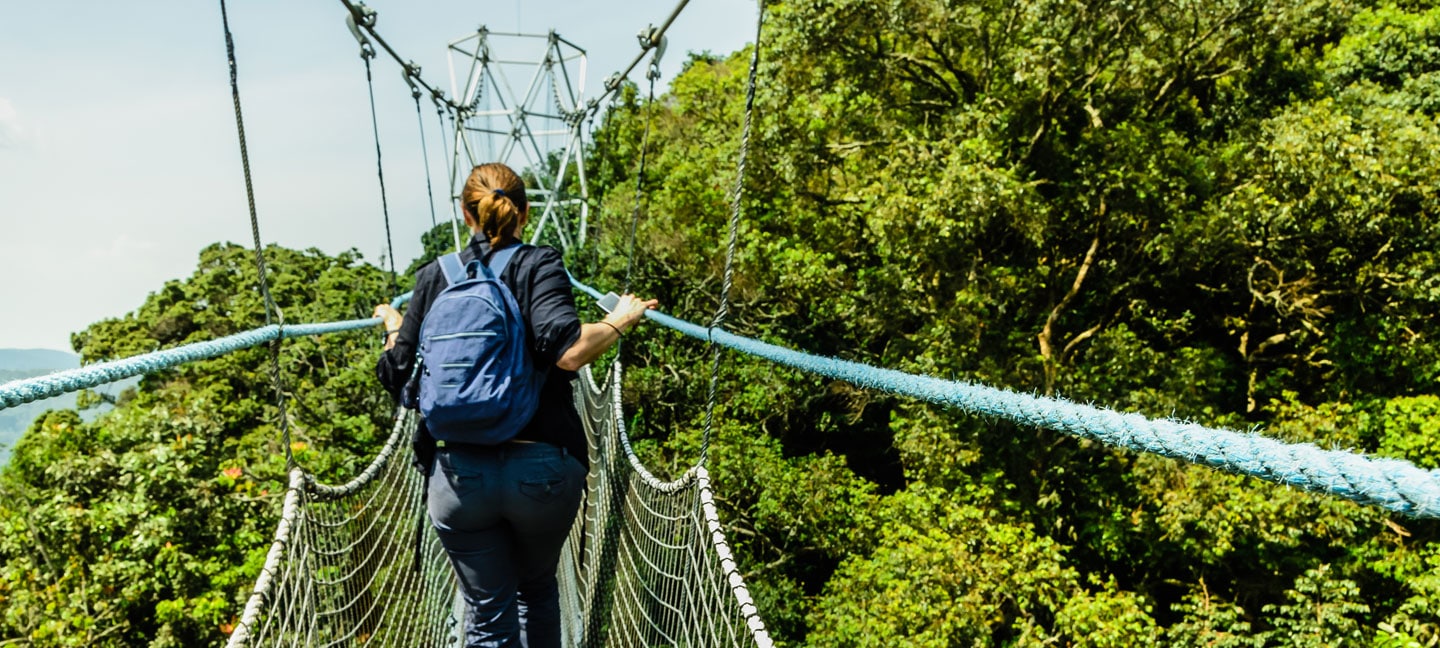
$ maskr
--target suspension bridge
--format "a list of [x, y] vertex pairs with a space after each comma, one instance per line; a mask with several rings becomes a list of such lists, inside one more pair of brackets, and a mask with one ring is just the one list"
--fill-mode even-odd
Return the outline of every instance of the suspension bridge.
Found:
[[[1279, 441], [1262, 435], [1128, 413], [982, 385], [909, 374], [761, 342], [725, 330], [759, 53], [756, 46], [751, 65], [721, 292], [715, 317], [704, 326], [652, 311], [646, 316], [667, 329], [708, 344], [713, 357], [704, 443], [698, 461], [673, 482], [656, 478], [632, 450], [620, 402], [624, 371], [618, 358], [605, 369], [586, 367], [579, 375], [574, 403], [586, 428], [591, 466], [578, 523], [573, 527], [560, 568], [563, 637], [574, 646], [770, 646], [771, 640], [730, 548], [706, 467], [720, 358], [725, 349], [864, 387], [1100, 442], [1135, 452], [1151, 453], [1423, 518], [1440, 518], [1440, 473], [1402, 461]], [[287, 456], [289, 485], [268, 555], [228, 646], [458, 645], [463, 607], [448, 563], [436, 537], [424, 532], [423, 482], [405, 456], [418, 416], [401, 407], [383, 448], [357, 477], [342, 485], [324, 484]], [[383, 51], [402, 67], [424, 133], [420, 98], [429, 95], [444, 130], [449, 119], [447, 154], [452, 195], [461, 161], [518, 155], [550, 175], [537, 176], [537, 203], [544, 208], [532, 236], [567, 247], [583, 245], [589, 195], [585, 185], [582, 124], [648, 55], [651, 98], [666, 30], [687, 3], [683, 0], [661, 25], [640, 33], [641, 52], [625, 70], [606, 79], [604, 95], [582, 103], [565, 65], [584, 60], [584, 51], [556, 35], [499, 35], [483, 29], [449, 44], [466, 84], [452, 83], [453, 99], [420, 77], [420, 69], [399, 56], [375, 30], [375, 13], [363, 5], [341, 0], [371, 79], [371, 61]], [[246, 150], [234, 45], [221, 0], [240, 146], [267, 326], [231, 336], [0, 385], [0, 409], [267, 344], [283, 433], [288, 437], [277, 352], [284, 339], [373, 328], [379, 319], [287, 324], [269, 295]], [[491, 38], [540, 38], [546, 48], [522, 92], [516, 93], [490, 50]], [[560, 137], [558, 165], [540, 141]], [[598, 299], [602, 291], [572, 278], [575, 289]], [[382, 202], [384, 181], [377, 126], [376, 155]], [[474, 138], [487, 135], [505, 138], [500, 150]]]

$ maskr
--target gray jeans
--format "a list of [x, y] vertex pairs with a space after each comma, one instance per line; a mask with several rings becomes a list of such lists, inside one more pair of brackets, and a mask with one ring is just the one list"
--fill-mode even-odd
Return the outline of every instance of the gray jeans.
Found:
[[466, 648], [559, 648], [561, 631], [556, 571], [561, 549], [578, 510], [587, 472], [578, 460], [560, 448], [546, 443], [510, 443], [492, 447], [470, 446], [442, 448], [437, 453], [435, 471], [429, 481], [428, 508], [431, 520], [453, 565], [470, 612], [465, 623]]

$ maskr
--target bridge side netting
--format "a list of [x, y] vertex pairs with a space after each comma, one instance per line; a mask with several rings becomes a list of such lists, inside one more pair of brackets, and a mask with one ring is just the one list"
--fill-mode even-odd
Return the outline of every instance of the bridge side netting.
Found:
[[293, 471], [275, 541], [243, 615], [226, 646], [455, 646], [459, 634], [454, 612], [455, 587], [453, 573], [435, 535], [427, 528], [420, 545], [420, 559], [417, 566], [415, 534], [423, 512], [421, 501], [422, 478], [408, 463], [408, 443], [418, 420], [413, 412], [401, 410], [386, 445], [366, 470], [350, 483], [337, 487], [319, 484], [298, 468]]
[[579, 646], [771, 646], [771, 641], [741, 578], [721, 527], [704, 466], [693, 467], [674, 482], [662, 482], [650, 474], [633, 452], [626, 434], [620, 402], [621, 365], [615, 361], [602, 390], [587, 371], [580, 372], [575, 399], [589, 438], [591, 469], [584, 502], [583, 524], [574, 527], [561, 564], [562, 610], [565, 616], [567, 644]]
[[[571, 646], [639, 646], [678, 645], [700, 647], [768, 646], [772, 645], [726, 544], [704, 467], [694, 467], [674, 482], [662, 482], [649, 473], [630, 449], [619, 404], [620, 364], [614, 363], [603, 390], [582, 370], [575, 397], [589, 439], [591, 467], [580, 515], [563, 552], [559, 571], [565, 643]], [[274, 543], [243, 616], [227, 646], [458, 646], [463, 604], [458, 604], [453, 573], [426, 519], [418, 571], [415, 560], [415, 530], [424, 513], [420, 496], [423, 480], [406, 460], [417, 416], [402, 409], [386, 446], [362, 475], [343, 487], [324, 486], [295, 469]]]

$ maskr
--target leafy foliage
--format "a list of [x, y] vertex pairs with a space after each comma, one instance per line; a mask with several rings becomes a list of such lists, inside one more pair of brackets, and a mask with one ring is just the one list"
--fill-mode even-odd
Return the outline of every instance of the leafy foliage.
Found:
[[[1288, 440], [1400, 457], [1433, 467], [1439, 349], [1430, 324], [1440, 308], [1440, 205], [1435, 202], [1440, 134], [1433, 107], [1434, 8], [1283, 0], [1174, 3], [790, 0], [768, 3], [755, 131], [746, 183], [731, 330], [812, 352], [1242, 429], [1257, 426]], [[897, 399], [728, 355], [711, 462], [763, 609], [781, 640], [817, 645], [1339, 645], [1436, 640], [1436, 614], [1425, 568], [1440, 527], [1344, 502]], [[666, 95], [649, 104], [630, 88], [596, 134], [591, 167], [602, 189], [595, 284], [623, 286], [641, 129], [652, 124], [632, 281], [672, 313], [707, 322], [718, 290], [749, 52], [694, 57]], [[707, 372], [703, 350], [659, 332], [627, 344], [633, 429], [656, 464], [682, 468], [698, 449]]]
[[[820, 354], [1236, 428], [1262, 427], [1270, 436], [1440, 465], [1440, 347], [1433, 323], [1440, 306], [1439, 11], [1426, 2], [1000, 0], [788, 0], [768, 3], [754, 141], [748, 162], [730, 330]], [[983, 645], [1428, 646], [1440, 641], [1440, 526], [1329, 498], [893, 397], [731, 355], [724, 361], [709, 460], [724, 518], [770, 629], [786, 645]], [[0, 596], [4, 634], [48, 645], [185, 645], [218, 639], [263, 553], [284, 470], [262, 348], [153, 376], [95, 424], [56, 411], [35, 422], [0, 481]], [[659, 298], [667, 312], [708, 322], [720, 284], [749, 52], [695, 55], [664, 96], [647, 102], [629, 85], [598, 128], [587, 166], [598, 192], [590, 249], [571, 260], [582, 279]], [[377, 444], [386, 405], [368, 374], [375, 340], [342, 336], [287, 343], [281, 351], [299, 459], [328, 476], [354, 471]], [[133, 314], [96, 324], [73, 340], [88, 361], [250, 329], [264, 320], [243, 249], [212, 246], [189, 281], [168, 283]], [[626, 338], [627, 404], [636, 446], [657, 473], [679, 473], [701, 453], [710, 358], [704, 347], [652, 328]], [[364, 316], [385, 294], [385, 276], [357, 259], [271, 249], [275, 289], [291, 321]], [[427, 259], [454, 244], [445, 224], [424, 237]], [[653, 126], [644, 178], [635, 167], [645, 124]], [[629, 255], [631, 215], [640, 210], [634, 256]]]
[[[87, 424], [73, 411], [50, 411], [29, 428], [0, 477], [0, 636], [48, 646], [188, 646], [219, 643], [234, 622], [267, 552], [286, 483], [285, 457], [265, 348], [256, 348], [150, 375], [118, 408]], [[388, 398], [374, 388], [370, 371], [378, 346], [372, 336], [347, 334], [284, 343], [280, 357], [289, 406], [291, 446], [299, 463], [333, 480], [354, 475], [378, 449], [388, 427]], [[234, 245], [214, 245], [201, 252], [198, 271], [187, 280], [167, 283], [132, 314], [97, 323], [73, 337], [76, 349], [88, 363], [236, 333], [265, 323], [252, 252]], [[352, 252], [335, 257], [270, 247], [267, 254], [272, 290], [288, 321], [324, 321], [361, 317], [389, 291], [387, 278]]]

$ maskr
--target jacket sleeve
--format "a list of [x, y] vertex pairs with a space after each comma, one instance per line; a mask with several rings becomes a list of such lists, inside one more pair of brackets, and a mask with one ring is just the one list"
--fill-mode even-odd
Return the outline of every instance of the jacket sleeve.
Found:
[[381, 384], [398, 402], [401, 391], [409, 379], [414, 368], [421, 324], [436, 293], [435, 282], [439, 279], [438, 265], [432, 262], [417, 271], [416, 286], [413, 296], [406, 310], [398, 338], [394, 347], [381, 353], [376, 368], [376, 374]]
[[535, 361], [542, 366], [550, 367], [572, 345], [579, 339], [581, 322], [577, 313], [572, 289], [560, 252], [548, 247], [535, 248], [538, 255], [533, 274], [529, 278], [530, 297], [526, 319], [530, 326]]

